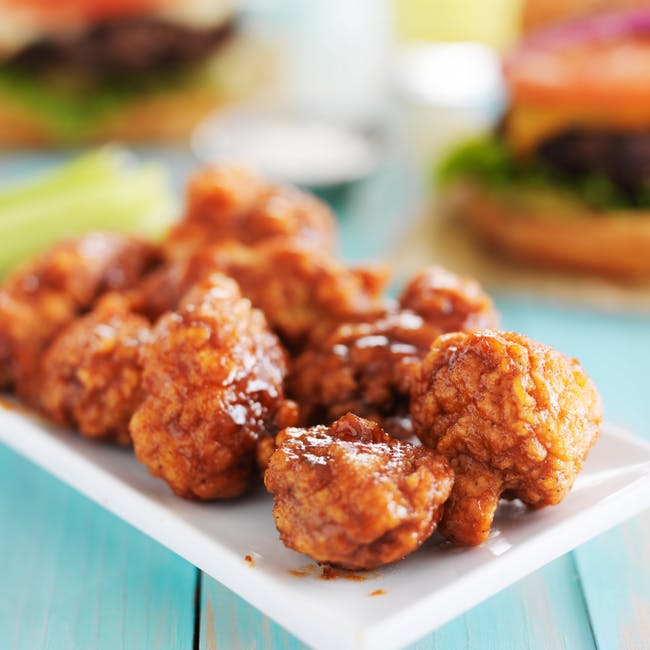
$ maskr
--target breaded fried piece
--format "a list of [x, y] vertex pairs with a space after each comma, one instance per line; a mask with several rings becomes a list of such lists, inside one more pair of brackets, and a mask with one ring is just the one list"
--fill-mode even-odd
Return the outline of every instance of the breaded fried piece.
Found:
[[289, 347], [294, 352], [316, 331], [330, 331], [336, 322], [373, 318], [386, 311], [386, 302], [382, 296], [387, 279], [387, 270], [379, 266], [350, 267], [330, 256], [295, 242], [272, 241], [252, 248], [233, 242], [197, 250], [190, 258], [174, 263], [169, 263], [150, 274], [138, 288], [134, 302], [137, 310], [154, 319], [167, 310], [173, 310], [184, 293], [196, 282], [215, 272], [224, 273], [237, 281], [244, 296], [250, 299], [254, 306], [263, 311], [269, 324]]
[[128, 428], [130, 418], [142, 399], [140, 386], [141, 366], [139, 359], [140, 347], [148, 341], [151, 327], [145, 318], [131, 312], [131, 305], [126, 297], [117, 293], [109, 293], [102, 297], [91, 312], [75, 320], [62, 331], [46, 351], [42, 367], [41, 408], [53, 421], [77, 428], [84, 436], [111, 441], [121, 445], [129, 445], [131, 441]]
[[265, 476], [265, 485], [274, 497], [274, 518], [284, 544], [292, 549], [308, 555], [318, 562], [325, 562], [349, 569], [370, 569], [399, 560], [417, 549], [434, 531], [453, 483], [453, 474], [446, 460], [425, 447], [394, 440], [375, 423], [347, 414], [329, 427], [320, 426], [309, 429], [286, 429], [277, 436], [278, 450], [272, 455]]
[[422, 318], [412, 312], [398, 310], [370, 323], [351, 323], [340, 325], [327, 337], [307, 349], [292, 362], [287, 392], [301, 405], [301, 423], [306, 426], [332, 422], [349, 411], [377, 422], [393, 436], [404, 439], [412, 435], [408, 400], [412, 370], [426, 354], [432, 339]]
[[13, 386], [25, 401], [33, 404], [38, 390], [38, 374], [39, 362], [46, 346], [61, 329], [83, 311], [91, 307], [96, 298], [105, 291], [126, 289], [135, 285], [144, 271], [157, 261], [157, 253], [151, 245], [136, 239], [110, 233], [93, 233], [55, 246], [35, 259], [20, 266], [8, 279], [0, 291], [0, 379], [3, 386]]
[[307, 349], [292, 363], [288, 391], [301, 404], [301, 423], [308, 426], [332, 421], [349, 411], [378, 422], [392, 435], [399, 438], [408, 438], [412, 433], [409, 411], [409, 394], [413, 370], [426, 355], [433, 342], [442, 332], [496, 324], [497, 316], [491, 301], [476, 282], [452, 274], [439, 267], [431, 267], [420, 272], [409, 282], [400, 298], [399, 306], [374, 321], [342, 324], [324, 338], [313, 337]]
[[269, 324], [292, 350], [300, 347], [312, 331], [328, 323], [372, 318], [385, 311], [385, 302], [382, 296], [388, 275], [384, 268], [372, 266], [350, 268], [334, 258], [313, 249], [293, 243], [270, 242], [253, 248], [235, 244], [216, 247], [210, 251], [199, 253], [191, 262], [194, 276], [216, 269], [234, 278], [239, 284], [242, 294], [249, 298], [255, 307], [263, 311]]
[[137, 458], [146, 465], [151, 473], [164, 479], [176, 494], [185, 498], [210, 499], [238, 497], [249, 487], [255, 474], [256, 441], [261, 437], [275, 434], [278, 429], [294, 422], [285, 421], [294, 411], [285, 407], [283, 381], [287, 370], [285, 353], [275, 335], [268, 329], [263, 314], [242, 297], [235, 282], [225, 276], [214, 274], [196, 285], [183, 299], [178, 310], [163, 316], [156, 325], [151, 339], [142, 351], [144, 400], [132, 418], [130, 428]]
[[[198, 274], [191, 273], [187, 260], [182, 262], [173, 262], [167, 261], [147, 274], [132, 290], [127, 293], [134, 311], [145, 316], [152, 324], [165, 312], [176, 310], [183, 296], [200, 277]], [[209, 275], [207, 271], [203, 275]]]
[[459, 331], [474, 331], [482, 329], [496, 328], [499, 322], [499, 318], [492, 301], [476, 280], [455, 274], [439, 266], [430, 266], [417, 273], [406, 285], [400, 297], [400, 306], [404, 309], [412, 311], [420, 315], [429, 327], [437, 327], [440, 333]]
[[500, 497], [517, 498], [534, 508], [560, 503], [570, 490], [590, 448], [598, 437], [602, 415], [601, 401], [596, 389], [577, 361], [566, 357], [553, 349], [519, 334], [485, 330], [475, 333], [456, 333], [441, 336], [433, 345], [412, 388], [411, 410], [415, 432], [424, 443], [449, 459], [456, 473], [456, 481], [440, 527], [441, 533], [457, 544], [471, 546], [480, 544], [487, 538]]
[[336, 226], [334, 217], [327, 205], [312, 195], [292, 187], [269, 184], [251, 172], [243, 168], [221, 165], [215, 165], [200, 170], [190, 181], [187, 194], [187, 210], [183, 219], [170, 234], [165, 245], [173, 259], [183, 258], [203, 246], [231, 241], [251, 246], [270, 240], [296, 241], [324, 252], [332, 252], [336, 246]]

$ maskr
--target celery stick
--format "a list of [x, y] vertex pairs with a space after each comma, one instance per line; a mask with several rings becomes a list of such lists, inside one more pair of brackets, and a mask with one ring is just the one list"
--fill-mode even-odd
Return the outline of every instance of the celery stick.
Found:
[[62, 238], [78, 235], [93, 230], [106, 230], [132, 233], [147, 237], [160, 237], [172, 220], [173, 213], [163, 171], [156, 167], [138, 168], [117, 180], [113, 178], [104, 179], [83, 185], [72, 191], [51, 194], [47, 201], [29, 201], [4, 211], [0, 220], [0, 274], [4, 273], [19, 261], [29, 257]]
[[47, 172], [35, 179], [30, 179], [6, 188], [0, 188], [0, 220], [4, 215], [4, 210], [24, 202], [47, 200], [53, 194], [74, 191], [78, 186], [95, 181], [113, 179], [117, 181], [121, 176], [128, 153], [113, 147], [105, 147], [80, 156]]
[[[102, 178], [74, 187], [72, 191], [60, 192], [48, 198], [48, 201], [37, 200], [24, 202], [3, 211], [3, 217], [0, 221], [0, 232], [17, 224], [19, 227], [39, 224], [45, 213], [60, 217], [62, 221], [52, 218], [41, 224], [45, 228], [59, 229], [65, 226], [68, 219], [76, 219], [78, 215], [65, 213], [70, 207], [79, 204], [86, 206], [94, 200], [98, 204], [94, 207], [102, 212], [103, 202], [112, 201], [118, 204], [120, 199], [136, 197], [165, 196], [164, 177], [159, 169], [149, 167], [137, 169], [120, 177]], [[114, 222], [119, 223], [125, 216], [118, 213], [113, 216]], [[82, 216], [90, 221], [94, 220], [94, 211]]]

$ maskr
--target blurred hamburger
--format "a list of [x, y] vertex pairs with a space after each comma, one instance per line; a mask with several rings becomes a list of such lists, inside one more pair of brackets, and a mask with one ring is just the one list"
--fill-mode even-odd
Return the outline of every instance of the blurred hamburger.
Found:
[[542, 29], [536, 26], [504, 62], [511, 103], [496, 132], [488, 138], [465, 144], [451, 154], [439, 169], [442, 182], [453, 185], [454, 206], [466, 215], [471, 226], [486, 241], [511, 256], [528, 262], [630, 278], [650, 277], [650, 8], [629, 8], [630, 1], [620, 2], [626, 9], [612, 10], [620, 4], [611, 2], [603, 12], [601, 2], [564, 2], [573, 17], [578, 4], [598, 6], [600, 11]]
[[137, 140], [175, 139], [186, 135], [201, 116], [221, 103], [244, 95], [257, 83], [259, 75], [254, 47], [238, 35], [233, 0], [0, 0], [0, 147], [54, 145], [114, 139]]

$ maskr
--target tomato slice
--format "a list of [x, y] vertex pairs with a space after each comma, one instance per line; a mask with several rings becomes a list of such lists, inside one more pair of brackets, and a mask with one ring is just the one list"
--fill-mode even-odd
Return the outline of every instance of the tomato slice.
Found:
[[[576, 106], [593, 105], [601, 108], [616, 107], [638, 103], [650, 108], [650, 14], [647, 10], [642, 14], [638, 12], [616, 20], [606, 16], [607, 23], [594, 24], [600, 29], [600, 34], [590, 25], [571, 25], [548, 38], [526, 40], [505, 63], [505, 71], [513, 99], [533, 105], [558, 106]], [[591, 33], [586, 28], [591, 27]]]
[[107, 19], [138, 14], [152, 10], [161, 5], [164, 0], [0, 0], [0, 4], [31, 13], [35, 20], [49, 24], [63, 24], [71, 21], [75, 23]]

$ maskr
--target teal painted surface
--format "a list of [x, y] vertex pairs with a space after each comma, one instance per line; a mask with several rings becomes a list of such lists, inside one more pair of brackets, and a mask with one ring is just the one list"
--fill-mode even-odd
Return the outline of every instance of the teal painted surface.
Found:
[[[565, 556], [538, 572], [488, 600], [440, 629], [409, 646], [408, 650], [470, 649], [491, 648], [502, 650], [518, 650], [522, 648], [565, 650], [596, 648], [591, 631], [576, 569], [570, 556]], [[308, 647], [251, 607], [243, 600], [212, 579], [203, 576], [200, 649], [207, 650], [218, 648], [271, 648], [281, 650], [302, 650]]]
[[422, 195], [422, 186], [418, 174], [413, 173], [406, 162], [394, 161], [365, 181], [357, 184], [348, 189], [343, 195], [325, 196], [334, 199], [338, 217], [341, 236], [341, 252], [344, 258], [351, 261], [380, 259], [384, 258], [417, 215], [418, 198]]
[[110, 649], [187, 649], [192, 647], [194, 616], [193, 598], [197, 572], [191, 565], [4, 447], [0, 446], [0, 648], [9, 650]]
[[493, 597], [411, 646], [408, 650], [431, 650], [459, 648], [492, 648], [502, 650], [518, 650], [525, 647], [534, 650], [571, 650], [596, 648], [590, 627], [587, 610], [581, 591], [577, 570], [569, 554]]
[[602, 648], [617, 648], [624, 650], [650, 649], [650, 571], [648, 567], [648, 550], [650, 546], [650, 514], [646, 513], [632, 521], [586, 544], [576, 552], [577, 565], [581, 574], [587, 603], [591, 614], [594, 631]]
[[201, 622], [199, 642], [199, 650], [212, 650], [226, 648], [240, 649], [271, 648], [278, 650], [300, 650], [307, 647], [294, 636], [252, 607], [245, 601], [219, 583], [203, 574], [201, 605]]
[[[552, 344], [568, 354], [578, 357], [595, 381], [603, 397], [607, 419], [622, 424], [650, 440], [650, 318], [620, 314], [598, 314], [585, 310], [504, 299], [498, 304], [504, 314], [504, 326], [518, 329]], [[650, 648], [650, 563], [648, 552], [650, 545], [650, 513], [646, 513], [580, 547], [574, 556], [595, 637], [601, 649], [620, 648], [633, 650]]]

